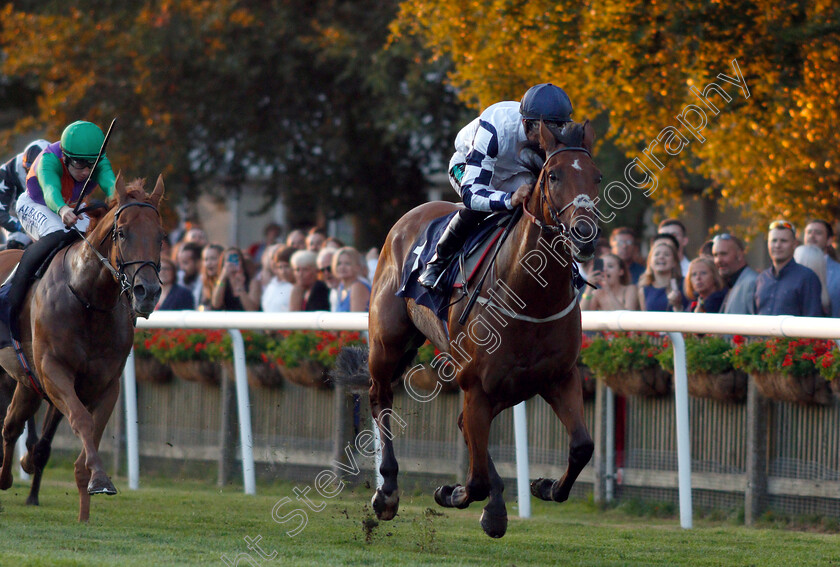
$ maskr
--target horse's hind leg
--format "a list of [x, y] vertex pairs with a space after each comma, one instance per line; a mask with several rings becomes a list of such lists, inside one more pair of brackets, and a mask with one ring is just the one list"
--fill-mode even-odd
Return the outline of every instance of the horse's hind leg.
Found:
[[62, 418], [61, 414], [53, 405], [49, 405], [44, 420], [41, 436], [21, 461], [22, 467], [25, 461], [32, 470], [27, 470], [25, 466], [23, 467], [28, 473], [33, 475], [30, 491], [26, 503], [28, 505], [39, 505], [39, 494], [43, 471], [49, 459], [51, 451], [51, 444]]
[[30, 456], [38, 440], [38, 436], [34, 416], [26, 420], [26, 425], [27, 437], [25, 443], [27, 451], [25, 455], [21, 459], [21, 467], [27, 474], [31, 474], [35, 471], [32, 468]]
[[41, 400], [39, 396], [32, 390], [18, 383], [4, 420], [2, 436], [3, 440], [3, 463], [0, 472], [0, 489], [6, 490], [12, 486], [12, 463], [14, 452], [14, 445], [21, 434], [26, 420], [36, 412]]
[[398, 476], [399, 467], [395, 455], [392, 440], [395, 434], [393, 427], [395, 421], [404, 429], [405, 423], [392, 411], [393, 403], [393, 394], [392, 381], [399, 377], [416, 354], [416, 348], [409, 348], [409, 352], [405, 352], [405, 343], [386, 346], [381, 340], [371, 340], [369, 365], [371, 376], [370, 399], [372, 415], [379, 431], [382, 451], [382, 461], [380, 467], [380, 473], [384, 480], [382, 487], [377, 488], [372, 499], [372, 506], [379, 520], [392, 520], [397, 513], [399, 505]]
[[594, 444], [586, 428], [583, 416], [583, 403], [580, 377], [575, 367], [572, 374], [563, 382], [554, 386], [551, 390], [540, 394], [549, 403], [555, 413], [563, 423], [571, 438], [567, 470], [561, 480], [543, 479], [537, 479], [531, 483], [531, 491], [534, 496], [543, 500], [562, 502], [567, 500], [571, 489], [579, 474], [589, 461], [594, 450]]

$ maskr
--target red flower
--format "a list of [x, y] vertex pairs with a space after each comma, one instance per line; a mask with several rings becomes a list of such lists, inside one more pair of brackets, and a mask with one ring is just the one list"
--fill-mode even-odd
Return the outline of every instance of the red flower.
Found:
[[790, 355], [786, 355], [783, 361], [782, 366], [784, 367], [791, 366], [793, 363], [792, 357]]
[[733, 343], [737, 345], [740, 345], [745, 343], [745, 339], [743, 336], [739, 335], [734, 335], [732, 339]]

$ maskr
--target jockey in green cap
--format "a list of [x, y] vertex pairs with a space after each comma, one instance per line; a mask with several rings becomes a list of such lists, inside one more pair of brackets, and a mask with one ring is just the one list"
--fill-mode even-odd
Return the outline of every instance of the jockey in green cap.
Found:
[[20, 222], [26, 232], [35, 242], [26, 249], [10, 283], [3, 303], [11, 325], [15, 328], [17, 316], [34, 274], [51, 252], [75, 239], [76, 233], [72, 231], [72, 226], [83, 234], [89, 226], [89, 219], [86, 214], [76, 215], [71, 204], [79, 199], [86, 181], [91, 178], [89, 184], [92, 188], [99, 186], [108, 197], [114, 194], [115, 176], [108, 158], [103, 154], [94, 169], [94, 164], [102, 148], [105, 137], [101, 129], [94, 123], [83, 121], [76, 121], [65, 128], [59, 141], [48, 145], [32, 164], [26, 179], [26, 189], [17, 200], [17, 211]]

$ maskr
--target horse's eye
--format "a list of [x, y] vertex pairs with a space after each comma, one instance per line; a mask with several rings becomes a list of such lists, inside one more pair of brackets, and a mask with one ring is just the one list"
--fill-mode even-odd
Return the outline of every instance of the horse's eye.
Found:
[[556, 182], [558, 178], [557, 178], [556, 174], [552, 171], [551, 173], [550, 171], [548, 176], [550, 181], [552, 182]]
[[125, 240], [125, 234], [123, 230], [118, 228], [117, 235], [120, 240]]

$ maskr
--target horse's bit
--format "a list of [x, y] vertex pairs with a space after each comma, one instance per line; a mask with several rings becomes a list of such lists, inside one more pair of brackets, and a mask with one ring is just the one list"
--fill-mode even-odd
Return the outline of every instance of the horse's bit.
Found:
[[[571, 238], [570, 230], [560, 218], [561, 214], [570, 207], [574, 207], [574, 211], [581, 208], [589, 210], [593, 210], [597, 204], [588, 196], [583, 194], [577, 195], [573, 200], [562, 208], [558, 210], [552, 199], [549, 191], [546, 189], [540, 192], [543, 203], [547, 206], [550, 215], [555, 224], [548, 224], [538, 219], [526, 209], [527, 202], [523, 205], [523, 209], [528, 218], [544, 232], [555, 233], [561, 234], [567, 238]], [[557, 154], [564, 151], [578, 151], [583, 152], [591, 157], [590, 151], [583, 147], [573, 147], [563, 147], [556, 149], [547, 156], [540, 174], [540, 178], [543, 179], [548, 164], [551, 158]], [[544, 183], [547, 184], [549, 180], [545, 179]]]

